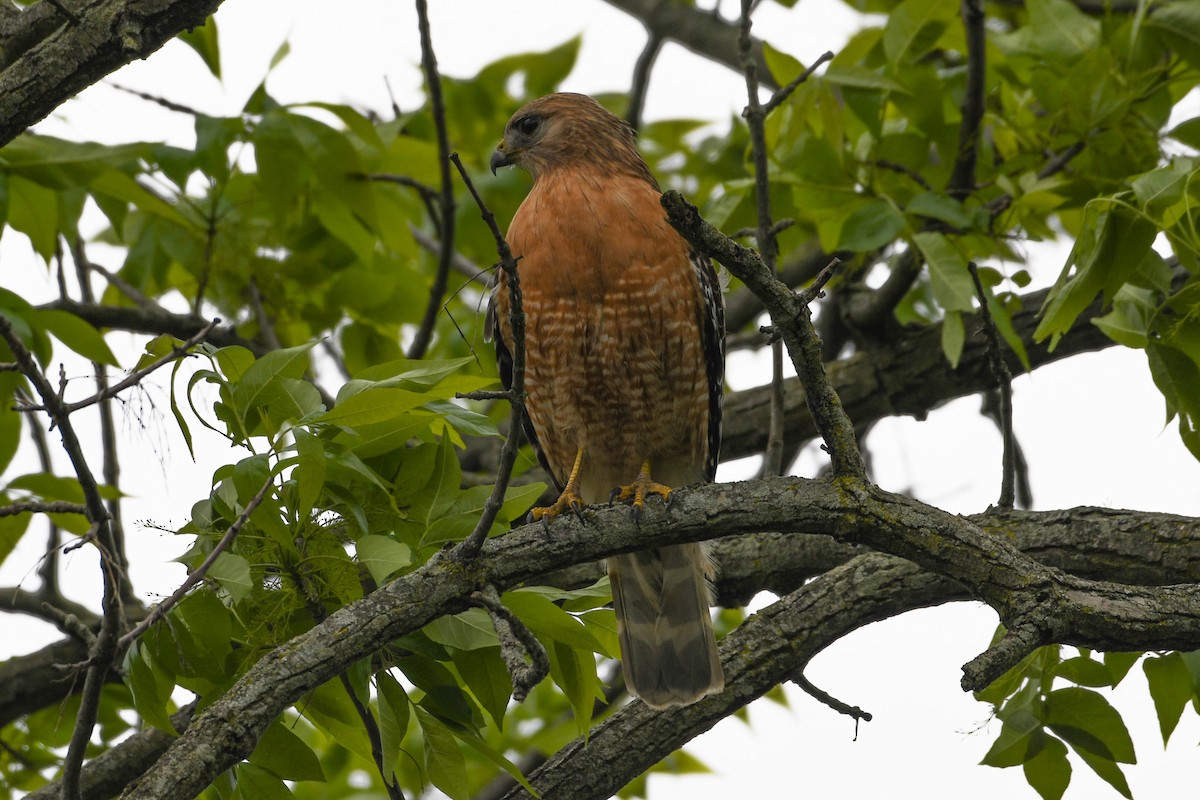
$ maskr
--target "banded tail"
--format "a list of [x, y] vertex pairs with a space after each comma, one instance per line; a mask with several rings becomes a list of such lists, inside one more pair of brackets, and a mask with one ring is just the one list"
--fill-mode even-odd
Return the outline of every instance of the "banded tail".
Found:
[[685, 705], [724, 688], [724, 679], [709, 613], [708, 556], [701, 544], [690, 543], [609, 557], [608, 567], [613, 593], [625, 681], [630, 692], [652, 707]]

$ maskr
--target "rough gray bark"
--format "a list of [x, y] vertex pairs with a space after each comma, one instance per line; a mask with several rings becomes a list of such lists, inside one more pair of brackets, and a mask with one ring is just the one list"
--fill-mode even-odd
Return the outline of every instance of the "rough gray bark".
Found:
[[60, 0], [65, 13], [44, 1], [18, 13], [8, 5], [0, 18], [0, 47], [3, 51], [0, 75], [0, 145], [5, 144], [76, 94], [132, 60], [148, 57], [176, 34], [201, 24], [216, 10], [223, 0]]
[[[267, 654], [223, 696], [206, 709], [148, 773], [124, 793], [127, 798], [195, 797], [220, 773], [247, 755], [269, 722], [308, 691], [337, 675], [346, 665], [439, 616], [464, 609], [470, 592], [489, 583], [503, 589], [558, 568], [634, 549], [765, 530], [788, 534], [822, 534], [910, 560], [963, 588], [959, 590], [994, 607], [1010, 630], [1025, 633], [1019, 644], [1027, 647], [1055, 641], [1101, 649], [1200, 648], [1200, 586], [1139, 587], [1073, 577], [1024, 555], [1004, 537], [992, 535], [971, 521], [855, 481], [827, 482], [782, 478], [735, 484], [719, 484], [679, 493], [668, 510], [654, 503], [636, 527], [624, 509], [588, 509], [583, 522], [560, 518], [550, 538], [536, 525], [488, 542], [477, 561], [463, 564], [443, 556], [331, 615], [325, 622]], [[727, 691], [678, 714], [721, 716], [766, 689], [741, 677], [767, 668], [732, 637], [725, 653], [731, 677]], [[860, 619], [862, 611], [841, 602], [817, 604], [834, 617], [808, 635], [813, 653], [829, 643], [849, 620]], [[1003, 647], [987, 653], [972, 665], [972, 684], [1004, 670], [1023, 654], [1019, 648]], [[635, 706], [624, 734], [631, 738], [638, 725], [672, 725], [648, 720]], [[782, 633], [793, 669], [812, 654], [805, 648], [791, 653], [788, 630]], [[673, 713], [668, 718], [694, 736], [712, 722], [684, 723]], [[789, 602], [812, 602], [807, 586]], [[812, 625], [813, 613], [804, 612], [792, 624]], [[1196, 521], [1174, 518], [1181, 525], [1195, 531]], [[756, 654], [771, 662], [773, 650], [765, 649]], [[777, 629], [764, 636], [773, 642], [782, 635]], [[663, 747], [682, 744], [677, 733]], [[895, 598], [888, 602], [902, 606], [913, 601]], [[623, 780], [638, 773], [630, 764]], [[1004, 514], [1005, 525], [1020, 518]], [[764, 635], [751, 628], [743, 636]], [[584, 793], [558, 796], [607, 796]], [[1176, 527], [1164, 535], [1171, 542]]]

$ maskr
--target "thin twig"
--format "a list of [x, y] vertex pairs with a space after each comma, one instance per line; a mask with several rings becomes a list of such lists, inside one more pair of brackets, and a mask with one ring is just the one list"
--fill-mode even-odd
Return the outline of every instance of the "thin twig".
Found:
[[[190, 349], [201, 342], [220, 322], [220, 318], [214, 318], [200, 330], [183, 343], [174, 347], [172, 351], [144, 367], [131, 373], [121, 381], [98, 393], [82, 400], [63, 404], [65, 411], [69, 414], [115, 396], [126, 389], [138, 384], [149, 374], [180, 357], [187, 354]], [[49, 410], [44, 402], [40, 405], [22, 406], [20, 410], [28, 412]]]
[[803, 83], [809, 78], [818, 67], [832, 59], [835, 54], [831, 51], [826, 51], [821, 56], [790, 83], [776, 91], [763, 107], [763, 115], [768, 115], [781, 104]]
[[506, 277], [510, 303], [509, 320], [512, 336], [511, 348], [512, 364], [509, 399], [511, 406], [509, 433], [502, 448], [494, 487], [486, 502], [479, 520], [471, 534], [460, 544], [454, 554], [459, 560], [471, 560], [478, 554], [503, 503], [517, 454], [519, 437], [525, 413], [525, 390], [524, 385], [525, 363], [525, 318], [517, 263], [491, 212], [477, 191], [458, 155], [454, 153], [450, 158], [458, 170], [494, 238], [501, 265]]
[[361, 701], [354, 689], [347, 674], [344, 672], [339, 675], [339, 679], [358, 715], [367, 735], [370, 744], [372, 756], [385, 787], [389, 800], [406, 800], [403, 792], [396, 781], [394, 775], [390, 776], [385, 773], [381, 734], [378, 724], [369, 707]]
[[79, 25], [81, 21], [80, 17], [74, 12], [69, 9], [62, 4], [61, 0], [47, 0], [47, 2], [57, 10], [61, 14], [65, 17], [74, 25]]
[[798, 293], [799, 298], [805, 305], [809, 305], [817, 299], [824, 296], [823, 289], [843, 262], [839, 257], [833, 257], [827, 265], [821, 271], [813, 281], [811, 285]]
[[[625, 119], [635, 131], [640, 129], [642, 122], [642, 116], [652, 69], [664, 42], [664, 36], [656, 30], [647, 29], [647, 41], [634, 66], [628, 105]], [[660, 5], [666, 0], [658, 0]]]
[[199, 567], [190, 573], [174, 593], [161, 603], [154, 607], [139, 624], [119, 639], [118, 646], [122, 651], [129, 646], [151, 626], [184, 597], [190, 589], [202, 580], [220, 555], [232, 545], [238, 534], [256, 508], [260, 505], [273, 486], [273, 477], [268, 479], [256, 494], [247, 504], [243, 511], [230, 526]]
[[856, 706], [852, 706], [841, 701], [811, 683], [803, 673], [792, 676], [792, 681], [804, 691], [815, 699], [841, 714], [849, 716], [855, 720], [855, 741], [857, 739], [859, 721], [870, 722], [873, 718], [872, 714]]
[[14, 516], [23, 513], [68, 513], [86, 515], [88, 510], [86, 505], [64, 501], [20, 501], [0, 507], [0, 517]]
[[428, 86], [431, 109], [437, 134], [441, 187], [439, 200], [441, 251], [425, 314], [407, 353], [408, 359], [421, 359], [429, 347], [445, 293], [454, 249], [456, 206], [449, 160], [450, 150], [440, 78], [433, 48], [426, 0], [416, 0], [422, 57], [422, 66]]
[[[482, 268], [456, 250], [452, 255], [451, 265], [454, 270], [468, 278], [474, 283], [485, 288], [490, 288], [490, 279], [489, 274], [494, 267]], [[419, 246], [436, 256], [440, 257], [442, 249], [440, 243], [433, 238], [427, 233], [410, 222], [409, 229], [414, 239]]]
[[[738, 43], [739, 57], [746, 85], [748, 103], [741, 115], [747, 120], [751, 140], [757, 215], [756, 244], [762, 259], [772, 276], [776, 275], [777, 242], [770, 207], [768, 159], [765, 135], [766, 108], [759, 101], [759, 87], [756, 62], [752, 55], [751, 20], [752, 0], [742, 0]], [[781, 474], [784, 445], [785, 403], [782, 342], [777, 339], [771, 342], [772, 376], [768, 437], [759, 477], [768, 477]]]
[[461, 399], [478, 400], [482, 401], [491, 400], [511, 400], [513, 395], [510, 391], [484, 390], [471, 391], [473, 392], [456, 393], [456, 398]]
[[116, 637], [121, 625], [122, 572], [112, 559], [117, 549], [110, 523], [109, 514], [70, 418], [70, 412], [46, 376], [37, 366], [29, 350], [14, 330], [11, 322], [6, 315], [0, 314], [0, 337], [7, 343], [23, 373], [40, 397], [53, 423], [59, 430], [62, 443], [82, 490], [96, 543], [101, 551], [101, 565], [103, 580], [102, 623], [94, 645], [89, 651], [88, 665], [76, 720], [63, 766], [63, 799], [76, 800], [80, 797], [80, 770], [98, 715], [100, 693], [114, 658]]
[[[489, 584], [481, 591], [472, 592], [470, 599], [472, 604], [487, 611], [500, 641], [501, 651], [513, 685], [513, 699], [521, 703], [533, 688], [544, 679], [549, 672], [549, 657], [541, 643], [519, 618], [503, 605], [495, 587]], [[526, 663], [527, 656], [530, 663]]]
[[[156, 311], [165, 312], [164, 308], [154, 300], [148, 297], [121, 277], [89, 259], [82, 238], [77, 236], [72, 243], [71, 252], [77, 266], [84, 265], [86, 269], [100, 275], [110, 284], [125, 295], [139, 307]], [[85, 298], [85, 302], [94, 302]]]
[[195, 117], [199, 117], [204, 116], [203, 113], [191, 107], [154, 95], [109, 81], [108, 84], [116, 90], [130, 94], [158, 105], [169, 110], [189, 115]]
[[851, 422], [825, 371], [821, 356], [821, 343], [812, 324], [810, 310], [792, 290], [771, 274], [757, 252], [730, 239], [701, 217], [697, 209], [677, 191], [669, 190], [662, 195], [661, 204], [667, 212], [668, 222], [690, 243], [700, 251], [724, 265], [761, 299], [787, 349], [798, 376], [804, 386], [813, 421], [824, 440], [830, 454], [834, 476], [866, 480], [866, 469]]
[[986, 81], [986, 49], [984, 25], [984, 14], [981, 0], [961, 0], [961, 11], [965, 32], [967, 51], [967, 82], [961, 106], [962, 121], [959, 130], [958, 149], [953, 171], [947, 185], [947, 191], [951, 196], [961, 201], [974, 190], [979, 134], [984, 111], [984, 96]]
[[1002, 484], [998, 506], [1004, 510], [1011, 510], [1014, 504], [1015, 490], [1015, 446], [1012, 417], [1013, 413], [1012, 398], [1012, 376], [1002, 356], [1002, 344], [988, 305], [988, 295], [981, 281], [976, 264], [970, 261], [968, 268], [973, 280], [980, 303], [980, 313], [988, 343], [988, 356], [989, 366], [1000, 393], [1000, 418], [1003, 444], [1002, 467]]

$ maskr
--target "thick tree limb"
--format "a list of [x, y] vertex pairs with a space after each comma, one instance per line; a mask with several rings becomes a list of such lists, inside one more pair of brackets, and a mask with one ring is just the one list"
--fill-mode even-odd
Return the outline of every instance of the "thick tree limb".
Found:
[[11, 53], [10, 42], [17, 44], [22, 54], [0, 70], [0, 145], [5, 144], [73, 96], [130, 61], [147, 57], [179, 32], [202, 24], [220, 5], [222, 0], [63, 0], [78, 22], [48, 14], [45, 9], [18, 16], [6, 12], [0, 31], [6, 35], [0, 44]]
[[[612, 5], [640, 20], [650, 35], [676, 42], [692, 52], [740, 72], [740, 65], [737, 46], [738, 29], [736, 24], [726, 21], [719, 16], [687, 4], [654, 0], [606, 0]], [[751, 44], [761, 83], [774, 89], [780, 85], [771, 74], [766, 64], [761, 40], [754, 39]]]
[[[183, 340], [188, 340], [209, 325], [211, 320], [195, 314], [182, 314], [140, 307], [122, 307], [99, 304], [85, 304], [67, 300], [58, 300], [38, 306], [39, 310], [62, 310], [78, 316], [98, 328], [107, 328], [151, 335], [168, 334]], [[205, 337], [206, 341], [217, 347], [237, 345], [248, 348], [257, 355], [263, 355], [263, 347], [239, 335], [234, 325], [219, 325], [212, 328]]]
[[[584, 523], [561, 518], [549, 538], [537, 524], [487, 542], [476, 560], [466, 563], [442, 556], [331, 615], [326, 621], [261, 658], [223, 697], [210, 705], [158, 763], [123, 795], [127, 798], [194, 797], [220, 773], [249, 753], [268, 724], [305, 693], [335, 676], [346, 664], [442, 615], [466, 609], [471, 592], [490, 583], [502, 589], [566, 565], [640, 548], [764, 530], [830, 535], [844, 543], [860, 544], [906, 558], [953, 580], [971, 595], [992, 605], [1011, 627], [1032, 625], [1045, 632], [1044, 639], [1103, 649], [1200, 648], [1200, 586], [1133, 587], [1073, 577], [1041, 564], [1016, 550], [1005, 538], [986, 533], [970, 521], [854, 481], [822, 482], [782, 478], [736, 484], [714, 485], [679, 493], [669, 510], [654, 504], [635, 527], [622, 509], [587, 509]], [[731, 679], [727, 692], [688, 708], [719, 718], [755, 693], [751, 683], [741, 680], [747, 654], [732, 643], [728, 655]], [[823, 604], [830, 613], [863, 616], [854, 603]]]

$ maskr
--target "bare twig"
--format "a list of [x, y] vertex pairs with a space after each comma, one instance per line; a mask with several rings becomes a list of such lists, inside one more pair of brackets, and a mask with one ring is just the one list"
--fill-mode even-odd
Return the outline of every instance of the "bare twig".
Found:
[[371, 747], [372, 757], [385, 787], [389, 800], [406, 800], [403, 792], [395, 779], [394, 775], [389, 776], [384, 769], [384, 763], [381, 733], [377, 722], [369, 707], [361, 701], [352, 684], [347, 674], [343, 672], [338, 676], [340, 681], [363, 725]]
[[870, 722], [873, 718], [872, 714], [863, 710], [856, 706], [852, 706], [839, 700], [813, 684], [801, 671], [792, 677], [792, 681], [800, 688], [815, 699], [841, 714], [849, 716], [855, 720], [855, 739], [857, 739], [857, 730], [859, 721]]
[[[131, 373], [121, 381], [85, 399], [71, 403], [63, 403], [64, 412], [69, 414], [115, 396], [126, 389], [138, 384], [149, 374], [180, 357], [187, 354], [190, 349], [205, 339], [208, 335], [220, 322], [220, 318], [214, 318], [203, 328], [181, 344], [173, 348], [171, 352], [161, 357], [145, 367]], [[40, 405], [23, 406], [20, 410], [29, 412], [49, 410], [45, 402]]]
[[808, 287], [797, 294], [801, 302], [807, 305], [824, 296], [823, 289], [842, 263], [841, 258], [833, 257]]
[[471, 534], [459, 545], [454, 554], [459, 560], [471, 560], [478, 554], [503, 503], [518, 449], [518, 443], [525, 412], [524, 374], [525, 370], [525, 319], [517, 263], [492, 214], [477, 191], [458, 155], [454, 153], [450, 158], [456, 167], [494, 237], [501, 266], [506, 276], [510, 302], [509, 319], [512, 335], [511, 349], [512, 365], [509, 398], [511, 406], [509, 433], [502, 448], [494, 487], [486, 502], [480, 518]]
[[675, 190], [664, 193], [661, 202], [668, 215], [668, 222], [694, 247], [723, 264], [763, 301], [775, 327], [787, 347], [793, 364], [806, 390], [806, 396], [814, 422], [829, 449], [834, 476], [866, 479], [866, 470], [851, 422], [825, 371], [821, 356], [821, 343], [812, 325], [810, 310], [791, 289], [777, 280], [756, 252], [731, 240], [700, 216], [698, 210]]
[[775, 92], [767, 103], [763, 105], [763, 115], [768, 115], [788, 98], [800, 85], [805, 82], [818, 67], [832, 59], [835, 54], [831, 51], [826, 51], [811, 65], [792, 81]]
[[201, 112], [191, 107], [148, 93], [109, 81], [108, 84], [117, 90], [140, 98], [172, 111], [196, 117], [204, 116]]
[[431, 110], [437, 134], [441, 188], [438, 204], [441, 218], [441, 251], [425, 314], [407, 353], [407, 358], [416, 359], [423, 357], [429, 346], [445, 294], [455, 241], [455, 198], [449, 159], [450, 151], [440, 77], [433, 48], [426, 0], [416, 0], [422, 57], [422, 65], [429, 91]]
[[97, 718], [100, 694], [113, 661], [116, 638], [121, 624], [121, 602], [123, 574], [119, 564], [113, 561], [118, 549], [110, 522], [109, 514], [70, 418], [70, 412], [46, 376], [38, 368], [29, 350], [16, 334], [8, 317], [0, 313], [0, 337], [7, 343], [23, 373], [37, 392], [54, 424], [59, 430], [64, 450], [69, 458], [84, 495], [88, 518], [92, 523], [92, 533], [100, 550], [103, 581], [102, 623], [94, 645], [89, 651], [89, 658], [79, 710], [63, 767], [63, 797], [67, 800], [76, 800], [80, 795], [79, 776], [86, 749]]
[[[752, 0], [742, 0], [738, 44], [739, 58], [746, 85], [748, 103], [742, 114], [747, 121], [750, 134], [755, 181], [757, 217], [756, 244], [766, 268], [775, 277], [778, 246], [770, 208], [768, 160], [765, 137], [765, 117], [768, 112], [760, 102], [756, 63], [752, 55], [751, 20]], [[777, 339], [771, 342], [772, 374], [769, 433], [759, 476], [766, 477], [782, 474], [784, 444], [784, 404], [782, 343]]]
[[968, 268], [973, 280], [980, 305], [980, 313], [988, 343], [988, 355], [989, 365], [1001, 396], [1000, 419], [1003, 443], [1001, 491], [998, 506], [1005, 511], [1013, 508], [1015, 492], [1015, 446], [1012, 416], [1012, 376], [1002, 356], [1002, 344], [989, 308], [988, 295], [980, 279], [976, 264], [970, 261]]
[[68, 513], [86, 515], [88, 510], [86, 505], [64, 501], [20, 501], [0, 507], [0, 517], [14, 516], [23, 513]]
[[[468, 278], [474, 283], [485, 288], [489, 287], [490, 281], [489, 274], [494, 267], [482, 268], [456, 250], [452, 255], [451, 265], [453, 269]], [[442, 250], [440, 243], [425, 232], [410, 222], [409, 227], [410, 232], [419, 246], [440, 258]]]
[[[661, 50], [664, 40], [662, 33], [656, 30], [647, 28], [647, 41], [635, 64], [629, 95], [629, 105], [624, 118], [634, 130], [640, 129], [646, 96], [653, 66]], [[659, 0], [660, 6], [666, 0]]]
[[[500, 641], [501, 651], [513, 685], [513, 699], [522, 703], [531, 690], [547, 676], [550, 667], [548, 654], [536, 636], [503, 604], [495, 587], [489, 584], [481, 591], [472, 592], [470, 600], [472, 604], [487, 611]], [[531, 663], [526, 663], [526, 655]]]
[[984, 30], [984, 14], [981, 0], [961, 0], [961, 13], [964, 26], [967, 49], [967, 82], [961, 106], [962, 121], [959, 130], [958, 149], [953, 171], [947, 185], [947, 192], [960, 201], [975, 189], [975, 173], [980, 125], [983, 117], [986, 73], [986, 52]]

